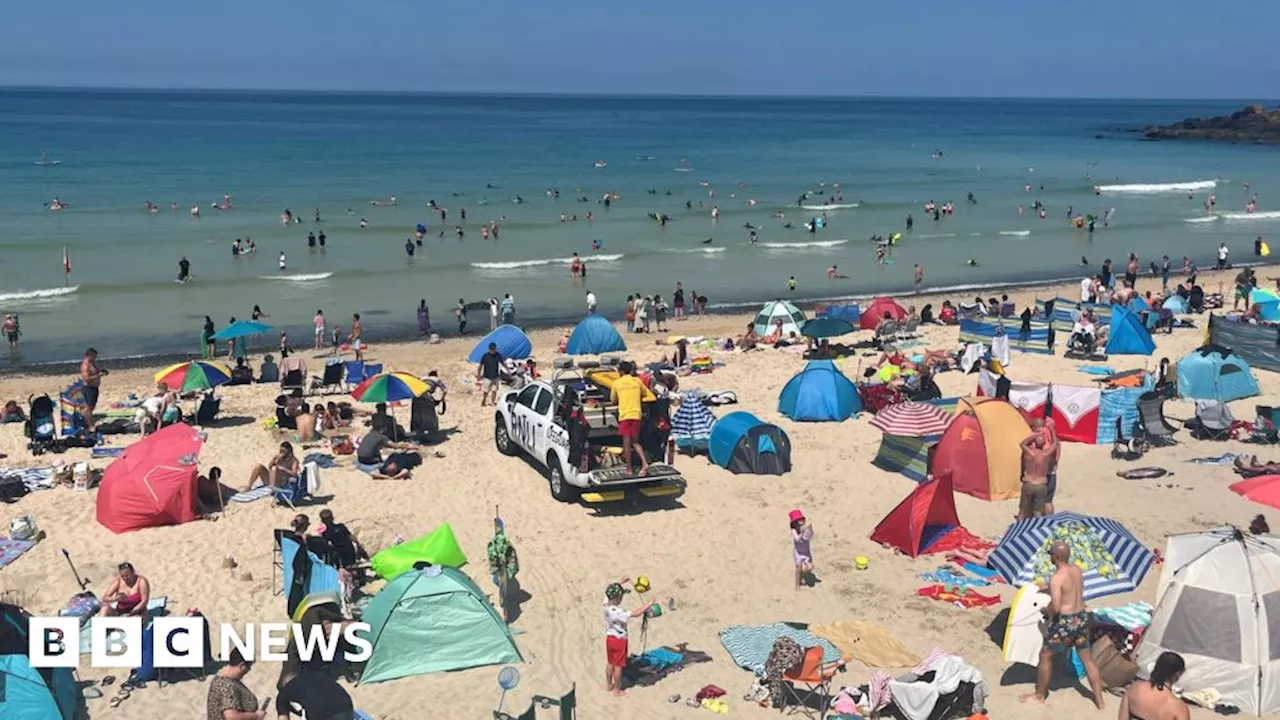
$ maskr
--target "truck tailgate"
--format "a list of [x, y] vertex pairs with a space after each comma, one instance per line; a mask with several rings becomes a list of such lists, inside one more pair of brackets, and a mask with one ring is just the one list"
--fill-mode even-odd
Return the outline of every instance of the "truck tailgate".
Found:
[[651, 463], [647, 475], [640, 475], [629, 471], [625, 466], [595, 470], [588, 474], [589, 487], [582, 495], [583, 500], [590, 503], [609, 502], [625, 499], [629, 495], [635, 498], [643, 498], [676, 497], [684, 493], [686, 486], [683, 476], [673, 467], [664, 463]]

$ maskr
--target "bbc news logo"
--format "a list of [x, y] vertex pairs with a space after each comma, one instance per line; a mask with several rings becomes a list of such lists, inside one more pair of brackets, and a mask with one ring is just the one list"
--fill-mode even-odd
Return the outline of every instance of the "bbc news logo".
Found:
[[[218, 628], [219, 651], [216, 658], [226, 663], [234, 649], [249, 661], [286, 661], [290, 639], [304, 663], [315, 658], [325, 662], [335, 662], [341, 649], [344, 661], [355, 663], [366, 661], [372, 653], [368, 623], [347, 623], [343, 626], [333, 625], [327, 633], [321, 622], [305, 627], [295, 623], [250, 623], [242, 627], [224, 623]], [[207, 622], [201, 617], [156, 617], [151, 624], [153, 665], [158, 668], [201, 668], [213, 649], [205, 647]], [[145, 635], [140, 617], [93, 617], [90, 622], [90, 666], [96, 668], [132, 669], [142, 666]], [[29, 663], [36, 668], [76, 668], [80, 662], [81, 619], [76, 617], [34, 617], [29, 621]]]

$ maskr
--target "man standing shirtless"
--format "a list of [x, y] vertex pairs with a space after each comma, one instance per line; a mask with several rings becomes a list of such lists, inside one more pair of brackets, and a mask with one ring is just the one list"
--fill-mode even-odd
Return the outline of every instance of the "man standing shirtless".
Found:
[[99, 397], [101, 378], [107, 374], [107, 370], [100, 368], [97, 362], [98, 352], [93, 348], [87, 348], [79, 370], [84, 385], [83, 394], [85, 408], [84, 415], [87, 431], [92, 433], [95, 429], [95, 424], [94, 414]]
[[1043, 704], [1047, 702], [1048, 688], [1053, 670], [1054, 655], [1075, 649], [1084, 667], [1097, 709], [1104, 709], [1101, 680], [1098, 668], [1092, 657], [1088, 634], [1088, 614], [1083, 596], [1083, 572], [1070, 561], [1070, 548], [1065, 542], [1057, 541], [1051, 546], [1050, 555], [1056, 568], [1049, 581], [1050, 604], [1041, 611], [1051, 620], [1039, 658], [1037, 682], [1035, 692], [1021, 696], [1020, 701], [1034, 700]]
[[1055, 455], [1055, 448], [1048, 440], [1043, 430], [1034, 433], [1021, 442], [1023, 474], [1018, 519], [1023, 520], [1044, 515], [1049, 493], [1048, 482], [1049, 471]]

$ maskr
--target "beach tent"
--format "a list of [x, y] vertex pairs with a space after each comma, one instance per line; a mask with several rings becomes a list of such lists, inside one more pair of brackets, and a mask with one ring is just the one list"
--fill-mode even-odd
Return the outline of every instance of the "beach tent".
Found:
[[1188, 310], [1186, 300], [1178, 295], [1174, 294], [1165, 299], [1162, 305], [1162, 309], [1167, 310], [1175, 314], [1186, 314]]
[[163, 428], [131, 445], [105, 469], [98, 491], [96, 516], [99, 523], [113, 532], [120, 533], [151, 527], [180, 524], [197, 519], [197, 467], [202, 441], [194, 429], [182, 422]]
[[682, 396], [680, 405], [671, 418], [671, 436], [674, 440], [678, 449], [689, 453], [707, 450], [709, 440], [716, 418], [706, 406], [705, 395], [697, 391], [689, 391]]
[[1273, 290], [1255, 287], [1249, 293], [1248, 302], [1251, 307], [1257, 304], [1260, 308], [1260, 319], [1270, 322], [1280, 321], [1280, 296]]
[[946, 474], [920, 484], [876, 526], [870, 537], [873, 541], [900, 551], [911, 557], [915, 557], [927, 551], [932, 543], [960, 524], [955, 505], [951, 475]]
[[1131, 298], [1127, 309], [1133, 312], [1140, 312], [1149, 311], [1151, 308], [1150, 304], [1142, 296], [1134, 294]]
[[0, 717], [14, 719], [71, 720], [76, 717], [80, 704], [80, 692], [77, 686], [73, 668], [34, 668], [28, 659], [30, 623], [31, 616], [19, 606], [0, 602]]
[[842, 305], [833, 304], [826, 307], [821, 316], [832, 317], [844, 320], [857, 327], [859, 326], [861, 314], [860, 307], [856, 302]]
[[783, 415], [795, 421], [842, 421], [862, 410], [862, 402], [855, 386], [831, 360], [813, 360], [808, 363], [804, 369], [789, 380], [780, 393], [778, 410]]
[[887, 312], [894, 321], [899, 321], [906, 317], [907, 311], [891, 298], [886, 296], [874, 298], [866, 309], [862, 312], [860, 320], [860, 327], [865, 330], [874, 330], [883, 319]]
[[754, 329], [758, 336], [766, 337], [775, 331], [775, 326], [778, 320], [782, 320], [782, 332], [784, 337], [793, 332], [798, 336], [805, 321], [804, 313], [789, 302], [782, 300], [775, 300], [765, 304], [758, 313], [754, 325]]
[[739, 411], [727, 415], [719, 419], [712, 429], [708, 445], [712, 462], [735, 473], [771, 475], [780, 475], [790, 471], [791, 465], [789, 437], [779, 427], [764, 422], [750, 413]]
[[375, 554], [370, 561], [371, 567], [378, 576], [387, 580], [393, 579], [402, 573], [413, 568], [418, 563], [459, 568], [467, 563], [467, 558], [457, 542], [451, 526], [447, 523], [442, 523], [430, 533], [416, 539], [386, 548]]
[[601, 315], [589, 314], [574, 328], [567, 345], [567, 355], [595, 355], [614, 352], [624, 352], [627, 348], [623, 339], [609, 321]]
[[1248, 364], [1229, 349], [1214, 345], [1209, 345], [1192, 351], [1178, 361], [1177, 368], [1178, 394], [1185, 399], [1198, 399], [1228, 402], [1261, 394], [1259, 387]]
[[992, 398], [961, 399], [955, 418], [938, 443], [933, 460], [934, 475], [951, 472], [954, 490], [985, 500], [1000, 500], [1017, 497], [1020, 493], [1021, 469], [1021, 441], [1030, 434], [1030, 427], [1019, 411], [1008, 402]]
[[1217, 690], [1223, 700], [1251, 716], [1280, 712], [1280, 597], [1275, 580], [1280, 577], [1280, 538], [1268, 535], [1251, 535], [1229, 527], [1210, 531], [1169, 536], [1166, 542], [1163, 571], [1157, 593], [1157, 607], [1136, 651], [1138, 665], [1148, 669], [1164, 650], [1179, 653], [1187, 667], [1178, 684], [1183, 691]]
[[497, 352], [503, 357], [518, 360], [530, 357], [533, 350], [531, 341], [520, 328], [514, 325], [504, 324], [489, 333], [475, 345], [468, 357], [468, 363], [479, 363], [488, 349], [489, 343], [497, 344]]
[[1155, 349], [1155, 344], [1139, 315], [1125, 306], [1115, 305], [1112, 309], [1106, 349], [1107, 355], [1151, 355]]
[[368, 637], [372, 644], [372, 651], [362, 670], [359, 684], [376, 683], [403, 677], [524, 661], [507, 626], [477, 585], [462, 571], [449, 567], [433, 566], [422, 570], [403, 573], [390, 582], [370, 600], [362, 618], [369, 626]]
[[1219, 316], [1211, 314], [1209, 319], [1206, 343], [1232, 348], [1236, 354], [1254, 368], [1280, 372], [1280, 326], [1258, 325], [1235, 321]]

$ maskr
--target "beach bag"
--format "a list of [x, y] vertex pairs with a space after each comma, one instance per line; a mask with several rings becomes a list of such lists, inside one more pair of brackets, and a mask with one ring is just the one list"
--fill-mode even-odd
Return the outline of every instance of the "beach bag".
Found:
[[1100, 677], [1104, 689], [1127, 687], [1136, 677], [1140, 667], [1124, 656], [1117, 650], [1109, 636], [1104, 636], [1092, 645], [1092, 653], [1099, 670]]
[[37, 525], [33, 517], [29, 515], [25, 515], [11, 519], [9, 536], [13, 540], [31, 540], [38, 534], [39, 530]]
[[333, 453], [339, 455], [350, 455], [355, 453], [355, 445], [350, 436], [336, 436], [330, 440], [330, 448]]

